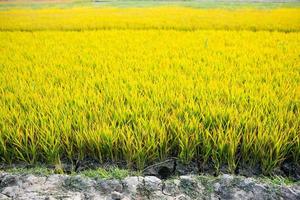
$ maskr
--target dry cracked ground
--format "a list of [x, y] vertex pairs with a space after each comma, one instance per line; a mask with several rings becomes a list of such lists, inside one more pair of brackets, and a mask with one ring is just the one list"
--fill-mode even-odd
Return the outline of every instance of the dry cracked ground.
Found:
[[21, 200], [52, 200], [56, 199], [79, 200], [87, 199], [102, 200], [102, 199], [123, 200], [135, 199], [140, 200], [147, 199], [156, 200], [165, 200], [179, 199], [183, 200], [194, 199], [253, 199], [257, 200], [276, 199], [283, 199], [300, 200], [300, 182], [295, 182], [289, 185], [283, 184], [275, 184], [257, 179], [238, 176], [234, 176], [225, 174], [218, 177], [191, 175], [180, 176], [163, 180], [153, 176], [136, 176], [128, 177], [122, 180], [112, 179], [114, 180], [104, 180], [76, 175], [77, 176], [55, 174], [46, 176], [47, 175], [17, 174], [2, 172], [0, 175], [0, 200], [8, 200], [12, 199]]

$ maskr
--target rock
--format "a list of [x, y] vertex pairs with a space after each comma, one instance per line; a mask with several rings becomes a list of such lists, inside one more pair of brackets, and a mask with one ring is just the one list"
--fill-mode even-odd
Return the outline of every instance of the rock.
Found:
[[0, 190], [5, 187], [12, 186], [12, 185], [16, 185], [20, 180], [18, 175], [14, 175], [6, 174], [5, 175], [1, 177], [0, 182]]
[[199, 199], [203, 197], [204, 191], [204, 186], [202, 186], [201, 182], [197, 180], [195, 176], [180, 176], [180, 190], [182, 193], [187, 195], [193, 199], [199, 198]]
[[221, 184], [217, 182], [218, 183], [216, 183], [213, 185], [215, 193], [216, 192], [220, 192], [221, 188]]
[[91, 190], [94, 185], [95, 185], [95, 181], [93, 180], [82, 178], [82, 177], [78, 175], [76, 176], [71, 176], [65, 180], [63, 186], [67, 189], [71, 190], [72, 191], [87, 191]]
[[111, 193], [111, 196], [112, 200], [122, 200], [124, 197], [124, 195], [118, 192], [115, 191]]
[[252, 178], [246, 178], [242, 181], [241, 182], [242, 184], [247, 185], [255, 184], [255, 180]]
[[11, 198], [5, 195], [0, 193], [0, 200], [11, 200]]
[[230, 198], [238, 200], [239, 199], [248, 200], [257, 199], [252, 192], [247, 192], [243, 190], [235, 189], [233, 189], [232, 192], [232, 197]]
[[163, 189], [162, 191], [164, 195], [165, 193], [165, 195], [174, 197], [180, 194], [180, 190], [179, 185], [180, 187], [180, 181], [176, 179], [172, 179], [174, 180], [166, 180], [163, 185]]
[[234, 180], [234, 179], [232, 175], [226, 174], [224, 174], [220, 176], [220, 181], [223, 183], [221, 184], [228, 185]]
[[145, 199], [150, 198], [154, 200], [157, 199], [166, 199], [163, 194], [162, 191], [162, 182], [159, 178], [152, 176], [148, 176], [144, 177], [129, 177], [125, 178], [123, 182], [124, 188], [124, 192], [126, 193], [126, 197], [130, 198], [131, 199]]
[[235, 179], [232, 175], [224, 174], [223, 174], [216, 179], [214, 184], [213, 185], [213, 189], [214, 191], [220, 199], [239, 199], [241, 195], [245, 195], [246, 193], [235, 185], [236, 180]]
[[238, 185], [239, 189], [244, 190], [246, 192], [251, 192], [254, 185], [256, 184], [253, 178], [245, 178], [245, 179], [240, 181]]
[[158, 178], [154, 176], [146, 176], [141, 184], [138, 185], [138, 191], [140, 196], [142, 196], [153, 199], [153, 200], [157, 199], [161, 199], [162, 200], [166, 199], [163, 194], [162, 191], [162, 181]]
[[85, 196], [80, 193], [76, 193], [78, 192], [69, 194], [69, 197], [63, 198], [61, 199], [68, 200], [81, 200], [86, 199], [83, 197]]
[[8, 186], [10, 187], [5, 187], [1, 192], [1, 194], [3, 194], [7, 196], [8, 197], [10, 197], [14, 199], [16, 198], [20, 191], [20, 187], [18, 186]]
[[64, 183], [64, 182], [67, 177], [63, 175], [53, 174], [55, 175], [51, 175], [48, 177], [47, 178], [44, 184], [48, 189], [50, 189], [56, 187], [61, 187]]
[[118, 180], [101, 180], [97, 182], [97, 189], [101, 190], [104, 193], [110, 193], [114, 191], [121, 192], [122, 192], [123, 188], [122, 183]]
[[251, 188], [251, 190], [250, 190], [253, 194], [257, 200], [272, 199], [276, 199], [276, 193], [275, 195], [274, 190], [270, 190], [269, 188], [262, 184], [254, 184]]
[[189, 196], [182, 194], [179, 195], [174, 198], [177, 200], [191, 200], [191, 198]]
[[144, 178], [142, 177], [134, 176], [132, 177], [128, 177], [124, 179], [123, 184], [127, 192], [128, 193], [135, 194], [137, 193], [137, 189], [139, 185], [143, 184]]
[[281, 187], [280, 190], [280, 195], [283, 199], [290, 200], [299, 200], [300, 198], [300, 191], [299, 189], [297, 190], [292, 189], [294, 188], [286, 187]]
[[46, 200], [56, 200], [54, 197], [50, 196], [49, 196], [44, 199]]
[[43, 183], [44, 184], [46, 180], [46, 177], [39, 177], [32, 175], [27, 175], [21, 178], [22, 182], [21, 181], [20, 187], [27, 192], [31, 192], [40, 191], [44, 189]]
[[162, 182], [160, 179], [154, 176], [146, 176], [144, 179], [145, 188], [148, 190], [153, 191], [157, 190], [161, 190]]

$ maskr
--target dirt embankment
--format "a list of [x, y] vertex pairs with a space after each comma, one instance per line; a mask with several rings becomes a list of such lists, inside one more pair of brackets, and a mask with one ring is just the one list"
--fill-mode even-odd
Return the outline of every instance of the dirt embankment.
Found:
[[106, 199], [120, 200], [139, 199], [141, 200], [146, 199], [158, 200], [165, 199], [169, 200], [182, 199], [247, 199], [286, 199], [295, 200], [300, 199], [300, 183], [293, 183], [289, 185], [282, 185], [251, 178], [247, 178], [239, 176], [233, 176], [225, 174], [218, 177], [201, 176], [189, 175], [181, 176], [165, 180], [160, 179], [154, 176], [138, 176], [128, 177], [122, 180], [110, 180], [94, 179], [81, 176], [59, 175], [38, 176], [29, 174], [15, 174], [2, 172], [0, 175], [0, 200], [17, 199], [27, 200], [31, 199], [40, 200], [68, 199], [70, 200], [93, 199], [97, 200]]

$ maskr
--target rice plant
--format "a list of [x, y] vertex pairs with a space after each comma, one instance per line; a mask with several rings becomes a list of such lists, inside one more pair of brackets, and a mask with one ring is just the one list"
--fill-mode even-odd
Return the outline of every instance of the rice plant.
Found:
[[[59, 165], [62, 159], [81, 160], [87, 157], [92, 157], [100, 162], [125, 160], [129, 167], [143, 168], [147, 165], [171, 157], [177, 157], [185, 164], [198, 160], [205, 163], [212, 162], [217, 172], [222, 165], [227, 165], [232, 173], [240, 164], [261, 166], [265, 174], [269, 174], [287, 160], [299, 164], [300, 148], [300, 60], [299, 9], [259, 10], [201, 10], [186, 8], [149, 8], [124, 10], [111, 8], [102, 10], [81, 8], [60, 10], [53, 9], [0, 11], [0, 36], [0, 157], [3, 162], [11, 163], [20, 161], [32, 164], [43, 162]], [[225, 15], [222, 19], [212, 23], [218, 15]], [[58, 15], [58, 20], [51, 17], [54, 13]], [[38, 16], [30, 21], [32, 15]]]

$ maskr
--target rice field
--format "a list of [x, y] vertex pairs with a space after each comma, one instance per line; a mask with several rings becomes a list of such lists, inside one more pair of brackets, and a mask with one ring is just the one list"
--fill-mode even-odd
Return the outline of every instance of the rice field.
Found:
[[90, 8], [6, 10], [0, 12], [0, 161], [7, 163], [25, 162], [31, 164], [40, 163], [59, 164], [62, 159], [79, 160], [89, 157], [96, 159], [101, 163], [109, 161], [126, 161], [128, 167], [135, 167], [141, 169], [150, 164], [164, 160], [170, 157], [177, 157], [184, 165], [193, 162], [212, 163], [217, 172], [224, 164], [233, 173], [238, 165], [260, 166], [264, 174], [270, 174], [285, 162], [300, 163], [300, 9], [293, 8], [264, 10], [252, 9], [201, 9], [174, 7], [159, 7], [155, 8]]
[[18, 30], [23, 31], [52, 30], [69, 30], [78, 31], [91, 30], [132, 29], [142, 30], [155, 29], [160, 30], [164, 29], [169, 30], [180, 30], [184, 31], [203, 30], [244, 30], [259, 31], [263, 30], [270, 31], [296, 32], [300, 30], [300, 16], [299, 12], [300, 8], [261, 9], [255, 9], [251, 8], [245, 9], [200, 9], [172, 6], [174, 7], [132, 8], [98, 8], [98, 9], [87, 7], [80, 8], [60, 9], [53, 8], [45, 9], [17, 9], [5, 10], [0, 12], [0, 30], [5, 31], [14, 31]]

